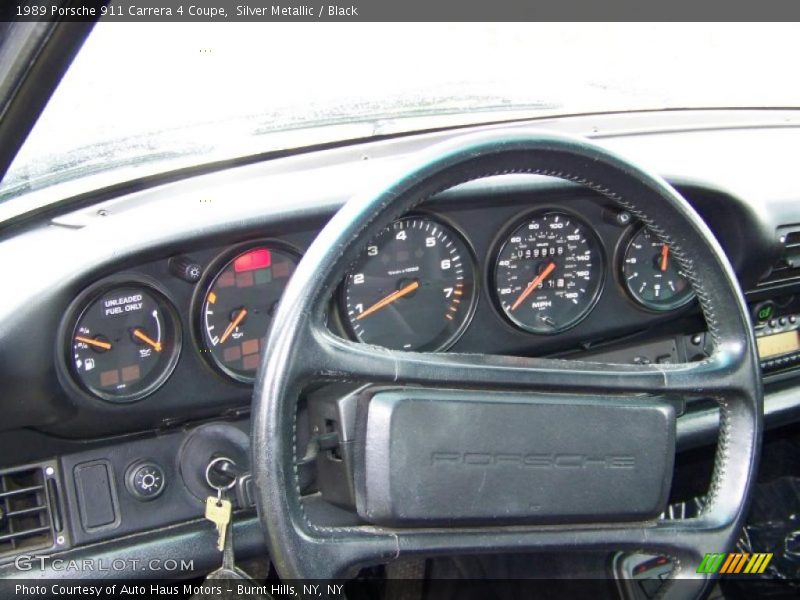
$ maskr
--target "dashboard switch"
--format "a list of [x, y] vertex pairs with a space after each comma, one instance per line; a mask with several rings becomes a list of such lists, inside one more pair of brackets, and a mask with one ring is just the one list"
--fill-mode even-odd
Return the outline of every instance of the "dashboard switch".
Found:
[[776, 310], [776, 306], [774, 302], [770, 301], [766, 301], [756, 305], [753, 309], [753, 317], [756, 322], [767, 322], [775, 316]]
[[632, 222], [632, 216], [630, 212], [623, 210], [622, 211], [614, 209], [607, 208], [603, 210], [602, 215], [603, 220], [609, 223], [622, 227], [626, 227]]
[[159, 496], [163, 491], [166, 485], [166, 481], [163, 469], [158, 464], [148, 461], [142, 461], [133, 464], [127, 469], [126, 476], [126, 486], [129, 492], [137, 499], [141, 501], [149, 501]]
[[200, 279], [203, 271], [201, 265], [192, 261], [187, 257], [182, 256], [170, 258], [169, 265], [170, 272], [177, 277], [191, 284], [197, 283]]

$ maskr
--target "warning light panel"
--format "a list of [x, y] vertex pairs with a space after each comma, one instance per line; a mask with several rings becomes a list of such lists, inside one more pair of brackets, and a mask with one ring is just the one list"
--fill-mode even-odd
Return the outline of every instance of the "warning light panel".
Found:
[[263, 248], [259, 248], [241, 255], [234, 260], [234, 272], [239, 273], [271, 267], [271, 253], [269, 249]]

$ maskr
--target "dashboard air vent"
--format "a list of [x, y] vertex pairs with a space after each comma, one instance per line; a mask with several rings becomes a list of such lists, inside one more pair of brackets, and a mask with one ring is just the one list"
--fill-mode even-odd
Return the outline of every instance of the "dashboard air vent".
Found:
[[777, 231], [778, 238], [783, 246], [783, 249], [780, 257], [773, 267], [769, 274], [762, 279], [757, 286], [764, 287], [789, 283], [795, 281], [800, 281], [800, 224], [788, 225], [779, 227]]
[[47, 483], [43, 465], [38, 465], [0, 471], [0, 557], [38, 550], [51, 547], [54, 543], [54, 529]]

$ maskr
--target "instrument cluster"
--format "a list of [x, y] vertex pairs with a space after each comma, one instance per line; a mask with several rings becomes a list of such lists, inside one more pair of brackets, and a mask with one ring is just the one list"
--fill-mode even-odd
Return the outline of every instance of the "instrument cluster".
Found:
[[[594, 228], [579, 215], [560, 208], [529, 211], [511, 221], [502, 231], [485, 261], [488, 266], [487, 284], [494, 309], [515, 328], [534, 335], [555, 335], [577, 326], [591, 313], [607, 281], [606, 255], [611, 253], [618, 280], [636, 307], [653, 313], [675, 310], [691, 301], [694, 293], [666, 244], [662, 244], [646, 227], [636, 224], [627, 228], [616, 250], [607, 251]], [[480, 289], [479, 267], [468, 239], [443, 217], [428, 214], [405, 217], [395, 222], [372, 241], [344, 283], [340, 309], [350, 335], [360, 341], [401, 350], [440, 351], [452, 346], [469, 324]]]
[[[443, 351], [454, 345], [469, 327], [481, 296], [489, 298], [493, 311], [514, 330], [532, 338], [556, 335], [576, 327], [592, 313], [606, 286], [619, 285], [632, 305], [647, 313], [665, 313], [689, 304], [695, 295], [668, 247], [640, 223], [627, 224], [613, 244], [599, 234], [592, 221], [581, 213], [559, 206], [532, 210], [522, 208], [495, 233], [494, 240], [479, 257], [470, 239], [453, 220], [440, 213], [420, 212], [396, 220], [367, 245], [332, 301], [333, 321], [342, 334], [361, 342], [408, 351]], [[177, 309], [162, 281], [152, 277], [116, 275], [86, 289], [74, 302], [62, 326], [65, 363], [71, 382], [82, 393], [108, 402], [125, 403], [142, 399], [161, 387], [171, 375], [185, 349], [183, 331], [191, 332], [193, 351], [224, 381], [251, 385], [264, 351], [264, 340], [285, 287], [302, 257], [301, 249], [282, 240], [270, 239], [237, 245], [216, 253], [205, 265], [183, 266], [182, 277], [193, 284], [190, 315]]]

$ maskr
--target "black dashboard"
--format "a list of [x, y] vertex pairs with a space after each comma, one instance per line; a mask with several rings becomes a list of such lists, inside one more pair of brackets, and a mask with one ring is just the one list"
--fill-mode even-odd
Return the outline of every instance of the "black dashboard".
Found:
[[[446, 231], [461, 244], [463, 259], [450, 270], [463, 272], [466, 287], [451, 297], [465, 307], [449, 313], [450, 303], [428, 310], [432, 297], [410, 305], [411, 319], [394, 309], [379, 325], [387, 331], [365, 328], [373, 321], [349, 318], [349, 290], [358, 291], [350, 280], [331, 302], [330, 327], [340, 335], [386, 345], [402, 337], [403, 329], [423, 338], [412, 349], [451, 349], [458, 352], [543, 356], [612, 352], [619, 346], [638, 346], [659, 340], [663, 351], [651, 357], [645, 352], [638, 360], [682, 361], [703, 356], [704, 344], [684, 348], [678, 336], [692, 336], [705, 329], [697, 305], [688, 293], [678, 306], [649, 303], [634, 294], [648, 284], [644, 271], [659, 273], [660, 247], [645, 249], [648, 264], [639, 264], [641, 286], [632, 287], [626, 270], [633, 244], [641, 238], [642, 226], [599, 194], [571, 185], [525, 177], [483, 182], [450, 191], [428, 201], [409, 223], [407, 232], [416, 224]], [[139, 431], [247, 408], [262, 337], [286, 280], [325, 218], [313, 224], [295, 223], [263, 228], [261, 237], [238, 236], [185, 243], [181, 250], [144, 261], [135, 256], [101, 273], [86, 277], [74, 295], [65, 294], [57, 311], [47, 311], [57, 318], [46, 346], [55, 347], [56, 386], [48, 392], [48, 399], [66, 398], [62, 405], [77, 408], [73, 415], [43, 428], [70, 438]], [[552, 297], [543, 295], [543, 281], [531, 298], [541, 304], [562, 298], [568, 312], [561, 323], [550, 325], [536, 318], [552, 319], [546, 308], [540, 318], [532, 312], [523, 320], [500, 295], [507, 288], [518, 299], [537, 273], [508, 274], [508, 240], [520, 240], [519, 228], [545, 227], [547, 217], [574, 225], [576, 253], [593, 260], [576, 264], [581, 277], [572, 282], [567, 267], [554, 272]], [[728, 222], [717, 223], [714, 231], [725, 247], [730, 247], [741, 277], [759, 277], [758, 264], [772, 252], [771, 240], [749, 236], [748, 252], [736, 257], [738, 229], [755, 230], [760, 224], [745, 204], [708, 190], [694, 196], [691, 189], [685, 193], [701, 213], [713, 213], [715, 206], [725, 204]], [[571, 245], [544, 239], [537, 244], [560, 254], [533, 264], [568, 264]], [[258, 290], [257, 308], [265, 317], [256, 323], [252, 305], [242, 298], [251, 290]], [[394, 290], [377, 273], [373, 301]], [[228, 362], [215, 346], [221, 337], [237, 353]], [[439, 324], [450, 324], [450, 334], [436, 342]], [[251, 306], [250, 319], [235, 322], [244, 305]], [[416, 247], [410, 237], [407, 247], [426, 250], [422, 237]], [[397, 259], [395, 251], [390, 262], [379, 261], [391, 271]], [[408, 264], [425, 264], [425, 259], [405, 258]], [[363, 268], [355, 264], [351, 278], [357, 277]], [[536, 238], [526, 244], [538, 253]], [[228, 338], [225, 325], [237, 325]], [[226, 315], [214, 322], [213, 310]], [[397, 275], [398, 290], [407, 279]], [[570, 289], [586, 291], [569, 298]], [[31, 395], [25, 402], [31, 406], [38, 400]], [[254, 284], [252, 274], [266, 278]], [[592, 240], [591, 251], [580, 242]], [[507, 279], [498, 282], [498, 271]]]
[[[61, 208], [0, 230], [0, 259], [5, 283], [0, 311], [0, 373], [5, 447], [0, 468], [43, 460], [62, 475], [67, 504], [75, 515], [65, 547], [188, 521], [199, 516], [202, 491], [187, 482], [178, 456], [186, 452], [187, 431], [226, 422], [243, 435], [234, 445], [244, 453], [252, 380], [263, 349], [261, 342], [284, 283], [315, 236], [343, 201], [373, 180], [403, 164], [403, 156], [450, 134], [443, 132], [313, 151], [166, 182], [141, 182], [135, 189], [103, 191], [86, 196], [78, 207]], [[500, 176], [465, 184], [432, 197], [368, 248], [330, 303], [329, 327], [340, 336], [399, 348], [524, 356], [583, 356], [606, 362], [683, 362], [703, 359], [709, 352], [704, 319], [665, 247], [649, 242], [640, 223], [598, 194], [576, 185], [536, 176]], [[597, 141], [651, 166], [674, 184], [706, 221], [731, 260], [748, 300], [762, 348], [768, 410], [783, 420], [800, 418], [800, 393], [796, 392], [800, 287], [800, 191], [787, 168], [784, 148], [800, 143], [796, 127], [776, 125], [797, 117], [780, 113], [700, 111], [551, 119], [534, 125], [591, 135]], [[112, 482], [114, 512], [105, 523], [86, 525], [72, 477], [99, 463]], [[152, 512], [130, 490], [129, 467], [146, 459], [157, 463], [171, 483], [156, 501], [166, 511]], [[717, 415], [706, 406], [688, 407], [678, 426], [694, 444], [713, 437]], [[542, 251], [537, 270], [523, 271], [514, 260]]]

